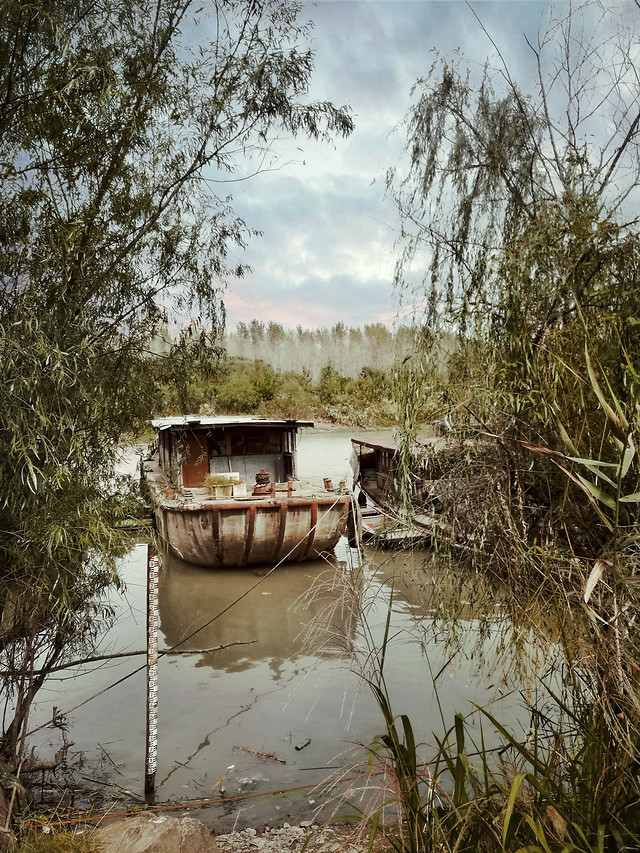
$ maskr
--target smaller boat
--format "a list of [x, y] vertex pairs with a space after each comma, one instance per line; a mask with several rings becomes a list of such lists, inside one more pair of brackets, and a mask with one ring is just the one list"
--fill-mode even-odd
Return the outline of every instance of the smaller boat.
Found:
[[152, 420], [157, 437], [143, 466], [143, 477], [153, 502], [157, 530], [172, 552], [187, 563], [216, 568], [313, 560], [332, 550], [346, 529], [351, 501], [349, 494], [339, 494], [328, 488], [298, 480], [296, 468], [296, 440], [298, 429], [314, 427], [311, 421], [249, 417], [183, 415]]
[[363, 540], [390, 547], [400, 547], [429, 544], [436, 533], [442, 526], [432, 511], [426, 511], [426, 505], [433, 496], [434, 481], [429, 479], [427, 460], [427, 449], [436, 447], [443, 440], [434, 436], [425, 436], [415, 445], [414, 456], [418, 466], [412, 475], [412, 502], [414, 509], [410, 519], [403, 518], [394, 505], [393, 498], [395, 480], [397, 447], [395, 437], [389, 434], [352, 438], [351, 466], [354, 474], [354, 492], [358, 506]]

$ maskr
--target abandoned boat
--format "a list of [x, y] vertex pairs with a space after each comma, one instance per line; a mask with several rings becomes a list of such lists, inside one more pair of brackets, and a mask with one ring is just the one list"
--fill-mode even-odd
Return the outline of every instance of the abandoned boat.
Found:
[[441, 440], [434, 436], [422, 436], [414, 450], [415, 469], [411, 474], [411, 501], [413, 508], [410, 519], [402, 517], [394, 505], [394, 492], [397, 463], [396, 454], [397, 450], [395, 437], [391, 434], [351, 438], [352, 448], [351, 465], [353, 472], [353, 486], [358, 508], [363, 540], [369, 540], [388, 547], [426, 544], [430, 543], [435, 532], [442, 526], [435, 517], [434, 512], [426, 509], [433, 497], [434, 481], [430, 477], [427, 460], [427, 449], [436, 447]]
[[296, 468], [296, 439], [299, 428], [314, 426], [312, 421], [270, 419], [247, 417], [186, 415], [152, 420], [157, 437], [143, 463], [143, 475], [153, 501], [157, 530], [172, 552], [185, 561], [197, 565], [217, 568], [311, 560], [331, 551], [345, 531], [351, 500], [349, 495], [298, 480]]

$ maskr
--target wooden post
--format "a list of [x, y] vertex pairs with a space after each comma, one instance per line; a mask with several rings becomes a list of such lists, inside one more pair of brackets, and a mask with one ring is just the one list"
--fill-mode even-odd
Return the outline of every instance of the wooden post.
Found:
[[147, 607], [147, 715], [146, 738], [145, 785], [145, 795], [154, 793], [155, 788], [155, 778], [157, 762], [157, 716], [158, 694], [158, 575], [159, 561], [156, 556], [148, 554]]

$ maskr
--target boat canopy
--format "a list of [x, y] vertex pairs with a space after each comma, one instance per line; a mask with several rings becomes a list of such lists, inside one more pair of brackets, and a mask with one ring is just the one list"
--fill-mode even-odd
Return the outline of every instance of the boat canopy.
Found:
[[174, 428], [178, 429], [183, 428], [213, 427], [219, 428], [243, 426], [260, 427], [302, 428], [314, 426], [314, 421], [290, 419], [272, 419], [250, 416], [237, 416], [219, 415], [215, 416], [197, 415], [182, 415], [155, 419], [151, 421], [152, 426], [159, 431]]
[[362, 448], [374, 450], [386, 450], [394, 452], [396, 449], [396, 437], [391, 433], [377, 433], [374, 439], [368, 436], [351, 438], [352, 445], [358, 445]]

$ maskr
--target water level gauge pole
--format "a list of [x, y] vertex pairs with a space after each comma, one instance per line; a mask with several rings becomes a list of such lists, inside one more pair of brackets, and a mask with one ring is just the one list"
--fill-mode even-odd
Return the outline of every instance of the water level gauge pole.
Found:
[[159, 560], [155, 555], [151, 555], [148, 549], [147, 609], [147, 716], [146, 739], [145, 786], [145, 795], [153, 794], [155, 790], [155, 780], [157, 761], [157, 716], [158, 694], [158, 576]]

